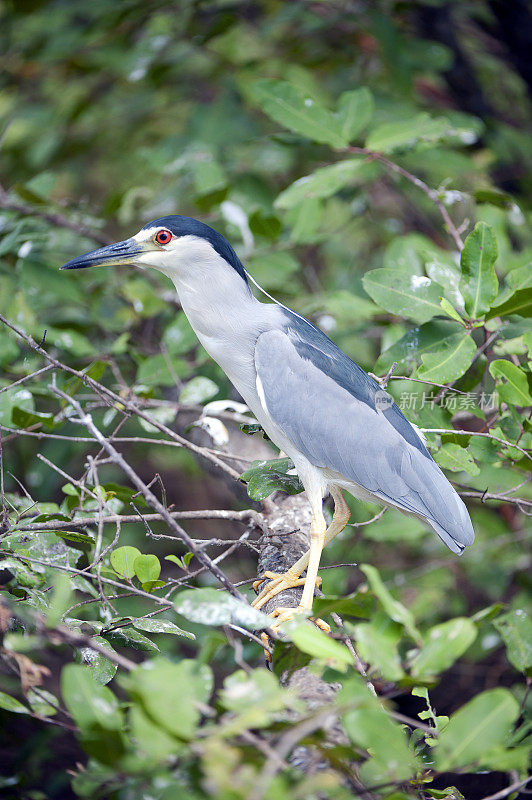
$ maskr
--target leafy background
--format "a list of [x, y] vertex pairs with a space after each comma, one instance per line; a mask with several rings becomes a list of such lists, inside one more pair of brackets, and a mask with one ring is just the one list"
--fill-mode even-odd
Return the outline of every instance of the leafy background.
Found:
[[[3, 61], [1, 91], [3, 187], [0, 191], [0, 312], [7, 323], [0, 326], [0, 431], [2, 436], [0, 782], [6, 798], [171, 798], [178, 791], [191, 798], [305, 797], [350, 798], [504, 797], [525, 784], [530, 739], [530, 459], [531, 259], [530, 214], [530, 81], [526, 41], [532, 22], [522, 2], [330, 2], [35, 2], [0, 8]], [[148, 220], [171, 212], [201, 217], [227, 236], [262, 287], [316, 322], [363, 367], [381, 377], [397, 364], [386, 389], [426, 433], [431, 450], [468, 503], [478, 537], [460, 561], [423, 527], [393, 512], [346, 532], [328, 548], [324, 563], [362, 565], [324, 570], [319, 613], [338, 612], [344, 621], [331, 640], [307, 623], [286, 633], [291, 644], [275, 646], [272, 672], [265, 669], [261, 645], [251, 632], [268, 621], [220, 587], [211, 567], [201, 572], [200, 554], [224, 555], [224, 577], [251, 598], [259, 531], [244, 526], [283, 498], [273, 489], [299, 490], [286, 465], [255, 465], [247, 476], [249, 498], [234, 478], [254, 456], [258, 435], [247, 440], [232, 429], [229, 449], [243, 460], [220, 459], [226, 428], [246, 419], [239, 406], [208, 402], [238, 400], [225, 377], [197, 343], [170, 287], [161, 276], [121, 269], [59, 274], [59, 264], [104, 242], [127, 237]], [[329, 699], [342, 731], [332, 736], [322, 709], [309, 706], [285, 680], [311, 657], [311, 673], [341, 688]], [[111, 438], [140, 483], [75, 420], [88, 411], [108, 445]], [[353, 501], [352, 522], [370, 521], [379, 509]]]

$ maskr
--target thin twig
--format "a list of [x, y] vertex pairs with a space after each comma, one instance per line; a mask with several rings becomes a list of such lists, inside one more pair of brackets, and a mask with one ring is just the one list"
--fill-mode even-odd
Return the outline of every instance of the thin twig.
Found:
[[147, 486], [124, 458], [105, 437], [97, 427], [92, 419], [91, 415], [86, 413], [76, 399], [63, 392], [56, 387], [50, 386], [50, 390], [69, 403], [76, 412], [79, 418], [71, 421], [81, 423], [108, 453], [136, 487], [150, 506], [160, 514], [168, 525], [195, 555], [198, 559], [220, 582], [231, 594], [244, 602], [248, 602], [238, 591], [227, 577], [204, 551], [196, 546], [185, 530], [181, 528], [165, 507]]
[[437, 191], [431, 188], [422, 180], [394, 162], [393, 162], [380, 153], [361, 147], [352, 146], [345, 149], [349, 152], [356, 154], [364, 155], [383, 164], [390, 170], [403, 177], [426, 194], [435, 205], [442, 217], [446, 226], [456, 245], [457, 249], [461, 252], [465, 246], [458, 230], [452, 221], [448, 212], [438, 195]]
[[194, 444], [180, 436], [165, 425], [139, 408], [134, 402], [118, 395], [86, 374], [67, 365], [50, 355], [46, 350], [36, 343], [32, 336], [27, 334], [0, 314], [0, 321], [13, 331], [21, 338], [34, 350], [40, 353], [46, 360], [57, 368], [78, 378], [84, 384], [96, 391], [103, 399], [107, 398], [111, 405], [135, 414], [184, 447], [212, 462], [236, 480], [240, 478], [240, 473], [235, 470], [221, 460], [207, 449]]
[[[171, 511], [167, 512], [173, 519], [216, 519], [242, 521], [250, 520], [257, 524], [264, 524], [264, 519], [260, 513], [252, 509], [242, 511], [218, 510]], [[18, 524], [14, 527], [17, 531], [48, 530], [59, 530], [84, 527], [97, 524], [99, 520], [95, 517], [83, 517], [70, 520], [53, 520], [36, 523]], [[135, 515], [110, 515], [101, 517], [102, 524], [114, 524], [119, 523], [123, 524], [139, 522], [139, 517]], [[150, 522], [163, 520], [162, 514], [157, 513], [143, 515], [144, 520]], [[358, 523], [361, 525], [369, 523]]]
[[485, 797], [481, 800], [501, 800], [519, 789], [523, 788], [532, 780], [532, 776], [527, 778], [516, 782], [494, 794]]
[[485, 432], [448, 429], [420, 428], [421, 432], [425, 433], [446, 434], [469, 436], [478, 436], [492, 439], [506, 446], [511, 447], [516, 449], [529, 459], [532, 460], [532, 455], [526, 450], [513, 443], [509, 442], [490, 433]]

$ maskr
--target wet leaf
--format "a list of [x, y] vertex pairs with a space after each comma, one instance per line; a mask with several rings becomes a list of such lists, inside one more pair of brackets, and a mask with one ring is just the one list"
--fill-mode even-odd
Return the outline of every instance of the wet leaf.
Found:
[[490, 374], [496, 379], [499, 398], [504, 402], [521, 407], [526, 407], [532, 404], [532, 398], [529, 390], [527, 378], [525, 371], [508, 360], [502, 359], [498, 359], [491, 362], [489, 366]]
[[411, 149], [419, 143], [436, 141], [455, 134], [453, 126], [446, 118], [440, 117], [432, 118], [426, 113], [421, 113], [410, 119], [393, 122], [385, 122], [374, 128], [369, 134], [366, 141], [366, 147], [371, 150], [386, 153]]
[[146, 715], [164, 729], [182, 739], [188, 740], [194, 736], [201, 714], [198, 705], [207, 703], [212, 690], [212, 673], [207, 665], [197, 663], [193, 660], [185, 659], [177, 663], [172, 663], [162, 658], [155, 658], [138, 667], [128, 675], [121, 678], [121, 683], [138, 702]]
[[288, 471], [293, 469], [293, 462], [286, 458], [269, 461], [254, 461], [249, 469], [242, 473], [240, 479], [248, 483], [248, 496], [254, 500], [261, 500], [269, 496], [275, 491], [280, 490], [292, 495], [303, 491], [303, 487], [297, 475], [288, 475]]
[[216, 626], [233, 623], [249, 630], [257, 630], [267, 628], [271, 623], [271, 618], [242, 601], [225, 592], [209, 588], [182, 591], [177, 597], [174, 603], [174, 608], [180, 615], [193, 622]]
[[198, 405], [204, 403], [212, 398], [218, 393], [219, 389], [217, 385], [213, 381], [206, 377], [202, 376], [196, 376], [186, 383], [179, 395], [179, 402], [184, 405]]
[[458, 617], [443, 623], [432, 627], [424, 637], [424, 643], [412, 661], [410, 667], [412, 676], [416, 678], [439, 675], [451, 666], [468, 648], [476, 638], [477, 632], [475, 624], [469, 619], [462, 617]]
[[311, 140], [329, 145], [336, 148], [342, 148], [350, 143], [344, 134], [340, 122], [331, 112], [320, 105], [311, 97], [305, 94], [288, 82], [277, 80], [260, 80], [252, 86], [252, 95], [265, 113], [285, 127]]
[[61, 675], [61, 691], [64, 702], [79, 728], [83, 731], [88, 731], [95, 725], [108, 730], [120, 730], [123, 724], [123, 719], [115, 695], [107, 688], [94, 679], [93, 674], [89, 668], [81, 665], [67, 664], [63, 669]]
[[466, 311], [472, 319], [476, 319], [488, 311], [498, 292], [498, 281], [495, 271], [494, 265], [498, 255], [497, 243], [492, 227], [480, 221], [466, 239], [461, 257], [462, 278], [460, 282], [460, 289], [464, 298]]
[[365, 290], [376, 303], [391, 313], [406, 317], [418, 323], [424, 323], [437, 314], [442, 314], [440, 298], [443, 294], [443, 288], [426, 277], [411, 274], [393, 269], [383, 268], [370, 271], [365, 274], [362, 281]]
[[3, 692], [0, 692], [0, 709], [1, 709], [15, 713], [25, 714], [29, 714], [30, 710], [19, 701], [15, 698]]
[[516, 609], [498, 617], [492, 622], [501, 635], [506, 646], [507, 654], [509, 660], [516, 669], [523, 672], [532, 667], [532, 621], [529, 614], [523, 609]]
[[152, 633], [163, 633], [181, 636], [194, 640], [195, 638], [194, 634], [179, 627], [172, 622], [167, 620], [154, 618], [142, 617], [140, 618], [134, 618], [132, 621], [133, 626], [137, 629]]
[[309, 175], [300, 178], [292, 184], [279, 195], [275, 202], [276, 208], [287, 209], [294, 207], [304, 200], [311, 198], [328, 198], [357, 179], [365, 180], [368, 176], [368, 164], [361, 159], [349, 159], [318, 169]]

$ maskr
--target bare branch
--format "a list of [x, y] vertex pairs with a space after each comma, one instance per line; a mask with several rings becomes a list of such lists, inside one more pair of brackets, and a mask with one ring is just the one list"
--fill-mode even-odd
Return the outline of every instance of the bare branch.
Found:
[[70, 404], [80, 418], [71, 420], [83, 425], [109, 454], [140, 492], [149, 505], [157, 511], [178, 537], [183, 540], [189, 549], [198, 559], [220, 582], [229, 592], [242, 601], [247, 602], [245, 598], [238, 591], [227, 577], [204, 551], [196, 546], [185, 530], [181, 528], [165, 507], [151, 491], [123, 457], [105, 437], [93, 422], [91, 415], [86, 413], [76, 399], [64, 393], [56, 387], [50, 386], [50, 390]]

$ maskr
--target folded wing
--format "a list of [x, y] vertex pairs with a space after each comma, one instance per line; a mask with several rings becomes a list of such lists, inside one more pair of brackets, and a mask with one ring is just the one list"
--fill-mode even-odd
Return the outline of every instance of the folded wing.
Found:
[[320, 331], [305, 320], [287, 310], [285, 330], [271, 330], [260, 335], [256, 344], [255, 361], [267, 410], [273, 420], [310, 462], [316, 466], [333, 470], [367, 490], [386, 503], [425, 518], [451, 550], [458, 553], [473, 542], [474, 533], [466, 507], [430, 455], [418, 434], [396, 405], [381, 408], [378, 402], [383, 390], [365, 372]]

